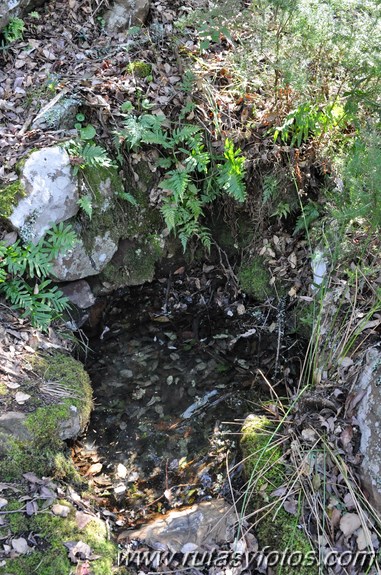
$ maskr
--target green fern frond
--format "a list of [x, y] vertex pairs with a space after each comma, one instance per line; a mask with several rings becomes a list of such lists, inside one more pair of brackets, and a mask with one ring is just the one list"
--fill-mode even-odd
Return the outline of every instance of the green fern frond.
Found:
[[235, 150], [233, 142], [227, 138], [225, 141], [224, 152], [224, 163], [218, 165], [219, 174], [217, 180], [222, 190], [230, 195], [239, 202], [244, 202], [246, 198], [246, 191], [244, 181], [244, 164], [245, 160], [244, 157], [240, 156], [241, 150], [239, 149]]
[[177, 205], [169, 199], [165, 199], [160, 209], [165, 221], [167, 227], [169, 231], [175, 230], [176, 224]]
[[172, 170], [168, 172], [169, 177], [159, 183], [159, 187], [163, 189], [171, 191], [173, 194], [173, 198], [175, 202], [183, 202], [184, 194], [190, 182], [190, 177], [188, 173], [184, 170]]
[[135, 206], [138, 206], [138, 202], [134, 196], [130, 193], [125, 191], [121, 191], [119, 192], [118, 193], [118, 197], [127, 201], [131, 204]]
[[86, 214], [91, 221], [93, 209], [92, 203], [92, 199], [90, 195], [84, 195], [86, 196], [82, 196], [78, 199], [77, 203], [80, 207]]

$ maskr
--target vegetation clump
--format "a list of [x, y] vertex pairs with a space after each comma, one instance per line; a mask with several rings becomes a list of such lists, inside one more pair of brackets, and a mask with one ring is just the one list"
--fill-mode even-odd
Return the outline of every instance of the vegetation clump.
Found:
[[126, 71], [129, 73], [145, 79], [147, 78], [152, 77], [152, 68], [151, 64], [149, 64], [143, 61], [135, 61], [129, 63], [126, 68]]
[[[110, 575], [116, 562], [117, 550], [116, 544], [109, 540], [106, 525], [94, 516], [83, 528], [79, 528], [76, 518], [76, 509], [68, 502], [64, 500], [59, 503], [69, 508], [67, 517], [54, 516], [48, 508], [40, 508], [35, 515], [28, 516], [23, 513], [11, 513], [7, 516], [9, 528], [13, 538], [29, 536], [31, 534], [37, 535], [41, 545], [35, 547], [27, 554], [8, 560], [6, 564], [7, 573], [14, 573], [18, 575], [29, 575], [34, 572], [40, 575], [62, 575], [71, 573], [76, 567], [69, 559], [69, 551], [65, 543], [82, 541], [90, 547], [91, 553], [96, 559], [91, 562], [91, 572], [95, 575]], [[20, 509], [21, 504], [19, 500], [11, 499], [5, 508], [5, 512]], [[78, 567], [86, 562], [79, 559]]]
[[23, 187], [20, 180], [16, 180], [16, 181], [4, 187], [0, 188], [0, 217], [5, 218], [9, 217], [12, 213], [13, 209], [18, 202], [25, 194]]
[[[287, 469], [284, 461], [281, 447], [278, 441], [274, 426], [266, 416], [255, 416], [251, 415], [245, 421], [242, 431], [241, 448], [243, 453], [245, 472], [248, 479], [248, 486], [244, 502], [244, 513], [248, 510], [256, 510], [256, 532], [261, 548], [268, 547], [267, 553], [284, 553], [285, 561], [274, 566], [276, 575], [304, 575], [317, 574], [319, 570], [313, 550], [307, 536], [301, 528], [301, 508], [292, 514], [284, 509], [282, 500], [276, 492], [284, 486], [287, 492]], [[287, 562], [287, 555], [290, 559], [297, 552], [299, 559], [298, 565], [293, 565], [291, 560]]]
[[48, 278], [52, 263], [56, 256], [72, 247], [76, 241], [76, 236], [70, 226], [64, 226], [62, 222], [52, 227], [38, 243], [17, 241], [9, 246], [0, 241], [0, 291], [11, 303], [14, 309], [20, 310], [23, 317], [30, 318], [32, 325], [46, 331], [52, 321], [59, 317], [69, 306], [68, 300], [58, 288]]
[[263, 258], [259, 256], [255, 256], [255, 257], [242, 264], [238, 274], [240, 285], [242, 289], [246, 294], [250, 295], [258, 301], [262, 302], [274, 292], [270, 284], [271, 276], [264, 264]]
[[[10, 481], [33, 469], [37, 474], [46, 475], [57, 473], [61, 476], [64, 468], [73, 475], [71, 466], [63, 464], [62, 455], [65, 448], [61, 437], [68, 437], [66, 429], [73, 425], [77, 432], [84, 428], [88, 421], [92, 407], [92, 390], [89, 378], [81, 363], [70, 356], [57, 352], [50, 355], [29, 356], [28, 360], [39, 383], [35, 388], [34, 393], [37, 397], [39, 406], [26, 416], [24, 438], [7, 436], [3, 438], [5, 447], [1, 455], [0, 464], [0, 473], [4, 479]], [[44, 397], [47, 398], [44, 406]]]

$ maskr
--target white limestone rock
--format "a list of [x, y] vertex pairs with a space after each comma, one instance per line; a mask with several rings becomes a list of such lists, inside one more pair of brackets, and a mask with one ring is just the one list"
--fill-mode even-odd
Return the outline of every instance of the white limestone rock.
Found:
[[67, 220], [75, 215], [79, 211], [78, 201], [79, 197], [77, 179], [73, 176], [68, 153], [60, 147], [56, 146], [34, 151], [26, 161], [22, 170], [21, 183], [25, 191], [25, 197], [22, 198], [14, 209], [9, 219], [12, 224], [24, 241], [38, 242], [52, 225]]

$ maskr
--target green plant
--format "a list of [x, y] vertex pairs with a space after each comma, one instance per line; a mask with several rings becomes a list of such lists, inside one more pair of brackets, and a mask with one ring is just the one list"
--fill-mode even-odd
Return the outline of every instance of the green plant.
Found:
[[312, 223], [317, 220], [320, 216], [320, 210], [318, 205], [310, 199], [306, 205], [301, 205], [301, 210], [302, 210], [300, 215], [297, 219], [296, 224], [294, 230], [294, 235], [300, 232], [308, 231]]
[[33, 326], [46, 330], [52, 321], [58, 317], [68, 308], [69, 302], [60, 290], [47, 278], [51, 269], [52, 262], [59, 253], [63, 253], [74, 245], [76, 237], [70, 226], [64, 226], [62, 222], [60, 224], [53, 226], [37, 244], [29, 243], [23, 244], [19, 239], [9, 247], [0, 242], [0, 292], [11, 302], [13, 309], [23, 310], [22, 317], [29, 317]]
[[381, 225], [381, 156], [380, 133], [376, 125], [368, 122], [368, 126], [360, 130], [342, 165], [339, 169], [343, 180], [343, 190], [341, 194], [337, 192], [331, 196], [334, 206], [334, 217], [348, 225], [352, 221], [364, 221], [374, 230], [378, 230]]
[[271, 217], [277, 217], [281, 219], [286, 219], [290, 213], [291, 212], [291, 208], [288, 202], [280, 201], [282, 202], [279, 202], [275, 210], [271, 215]]
[[2, 31], [4, 38], [6, 43], [9, 44], [15, 41], [22, 39], [25, 26], [23, 20], [16, 17], [14, 17], [9, 20], [9, 22]]
[[87, 142], [70, 140], [65, 147], [70, 157], [70, 160], [73, 167], [73, 173], [76, 175], [81, 170], [88, 166], [93, 168], [102, 167], [104, 168], [113, 166], [112, 160], [108, 155], [105, 149], [91, 141], [85, 141]]
[[146, 114], [136, 115], [130, 112], [126, 117], [124, 129], [116, 134], [116, 144], [120, 151], [121, 145], [136, 150], [143, 144], [158, 146], [162, 153], [157, 165], [166, 170], [165, 178], [158, 185], [164, 191], [160, 208], [168, 229], [177, 234], [185, 250], [190, 237], [197, 237], [208, 250], [211, 244], [210, 231], [201, 223], [204, 215], [204, 208], [223, 192], [227, 193], [240, 202], [244, 202], [246, 195], [244, 181], [244, 159], [240, 154], [240, 150], [235, 149], [232, 141], [226, 138], [223, 157], [214, 156], [205, 147], [201, 127], [186, 123], [177, 128], [170, 125], [163, 115]]
[[85, 118], [84, 114], [80, 113], [79, 112], [76, 116], [77, 121], [74, 126], [78, 131], [80, 136], [81, 140], [91, 140], [95, 137], [96, 133], [96, 129], [95, 128], [92, 124], [88, 124], [84, 126], [83, 126], [82, 122], [86, 119]]
[[80, 207], [86, 214], [91, 221], [93, 210], [92, 199], [89, 193], [80, 197], [77, 202]]
[[281, 140], [291, 146], [297, 145], [299, 147], [311, 137], [320, 137], [325, 133], [334, 128], [343, 126], [345, 119], [346, 113], [342, 105], [334, 103], [329, 103], [323, 106], [309, 102], [305, 102], [287, 114], [286, 118], [282, 126], [276, 128], [274, 134], [274, 142], [280, 135]]
[[225, 26], [220, 24], [212, 19], [209, 22], [201, 24], [198, 30], [199, 37], [201, 38], [200, 45], [200, 51], [202, 52], [209, 49], [210, 45], [213, 43], [219, 43], [222, 37], [226, 37], [231, 44], [232, 40], [229, 29]]

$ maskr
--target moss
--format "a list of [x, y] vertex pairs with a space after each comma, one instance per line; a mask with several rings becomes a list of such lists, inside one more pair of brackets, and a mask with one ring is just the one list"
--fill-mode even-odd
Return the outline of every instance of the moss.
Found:
[[[9, 481], [16, 479], [26, 472], [31, 470], [40, 475], [56, 474], [61, 478], [65, 472], [74, 479], [75, 474], [69, 462], [65, 466], [63, 462], [65, 458], [64, 452], [65, 446], [59, 435], [59, 421], [70, 420], [72, 406], [76, 406], [82, 427], [87, 424], [92, 407], [92, 391], [88, 375], [85, 371], [82, 364], [71, 357], [62, 353], [55, 352], [51, 355], [40, 356], [36, 355], [27, 357], [37, 377], [42, 379], [45, 383], [49, 382], [52, 392], [49, 405], [40, 406], [26, 417], [25, 426], [30, 435], [30, 439], [19, 440], [8, 436], [3, 441], [5, 447], [2, 452], [0, 462], [0, 475], [4, 480]], [[54, 397], [55, 388], [60, 392]]]
[[7, 436], [3, 438], [3, 443], [2, 447], [4, 452], [0, 460], [0, 476], [3, 481], [12, 481], [18, 479], [22, 474], [32, 470], [39, 475], [48, 475], [53, 469], [53, 465], [55, 452], [47, 447], [43, 449], [37, 447], [33, 441], [21, 441]]
[[[117, 555], [117, 546], [109, 540], [105, 524], [95, 518], [88, 523], [84, 529], [79, 530], [75, 518], [75, 510], [66, 500], [59, 502], [71, 508], [68, 517], [64, 518], [55, 516], [47, 511], [41, 512], [36, 515], [29, 517], [21, 513], [9, 514], [9, 526], [12, 532], [12, 536], [18, 536], [31, 533], [38, 534], [41, 541], [41, 550], [35, 549], [30, 554], [7, 560], [6, 565], [7, 572], [19, 575], [29, 575], [34, 572], [40, 575], [68, 575], [75, 570], [75, 566], [71, 563], [68, 557], [68, 550], [63, 544], [70, 541], [82, 541], [89, 545], [93, 554], [100, 557], [90, 563], [93, 575], [109, 575], [112, 571]], [[7, 510], [20, 508], [20, 503], [12, 500], [7, 506]]]
[[25, 191], [23, 186], [20, 180], [18, 180], [4, 187], [0, 188], [0, 216], [6, 218], [7, 218], [11, 215], [14, 208], [17, 204], [20, 199], [25, 196]]
[[[59, 352], [55, 352], [50, 355], [38, 355], [30, 357], [29, 360], [36, 374], [46, 381], [53, 382], [53, 390], [55, 382], [68, 393], [69, 397], [67, 404], [73, 405], [78, 408], [82, 426], [84, 427], [88, 422], [93, 405], [92, 398], [92, 389], [89, 377], [82, 364], [70, 356]], [[65, 411], [65, 400], [58, 407]]]
[[153, 234], [145, 240], [144, 239], [135, 241], [123, 240], [120, 244], [118, 253], [105, 268], [99, 276], [102, 282], [107, 282], [116, 287], [127, 285], [140, 285], [148, 281], [152, 281], [155, 273], [155, 263], [159, 260], [163, 253], [159, 237]]
[[[291, 559], [291, 552], [299, 552], [301, 557], [308, 558], [311, 551], [311, 546], [307, 537], [299, 524], [299, 518], [286, 512], [272, 495], [273, 491], [282, 486], [287, 479], [286, 468], [282, 458], [282, 452], [279, 446], [273, 441], [274, 437], [273, 425], [265, 416], [249, 416], [246, 420], [242, 430], [241, 446], [244, 457], [245, 472], [249, 479], [250, 506], [256, 510], [266, 507], [266, 511], [258, 519], [257, 532], [260, 548], [269, 547], [269, 551], [288, 551]], [[318, 573], [318, 567], [314, 565], [308, 565], [308, 561], [295, 567], [287, 564], [287, 560], [283, 565], [276, 566], [275, 574], [280, 575], [307, 575]], [[274, 503], [273, 511], [269, 512], [269, 504]]]
[[[155, 234], [162, 226], [162, 220], [158, 210], [149, 206], [149, 199], [147, 191], [152, 185], [153, 175], [146, 163], [141, 162], [138, 166], [134, 166], [138, 177], [138, 183], [127, 181], [123, 184], [122, 180], [116, 168], [85, 168], [83, 175], [85, 184], [94, 198], [92, 219], [87, 224], [82, 235], [85, 246], [88, 250], [92, 249], [95, 238], [101, 234], [108, 232], [113, 240], [117, 243], [120, 239], [142, 236], [146, 239], [150, 234]], [[139, 204], [136, 206], [123, 199], [124, 185]]]
[[9, 390], [5, 384], [6, 383], [0, 382], [0, 396], [4, 396], [7, 395]]
[[264, 265], [263, 260], [260, 256], [256, 256], [249, 261], [242, 264], [238, 274], [240, 285], [244, 292], [252, 296], [258, 301], [262, 301], [274, 293], [270, 283], [271, 275]]
[[130, 62], [126, 67], [126, 72], [130, 74], [134, 74], [136, 76], [140, 78], [146, 78], [152, 75], [152, 66], [149, 64], [143, 61], [133, 61], [135, 62]]

